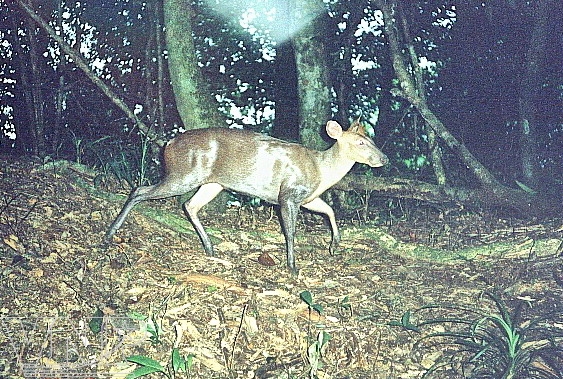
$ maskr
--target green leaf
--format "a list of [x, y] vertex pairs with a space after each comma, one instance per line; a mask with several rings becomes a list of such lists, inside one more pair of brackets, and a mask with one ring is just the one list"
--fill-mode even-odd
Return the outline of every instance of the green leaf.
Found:
[[410, 321], [411, 312], [410, 311], [406, 311], [403, 315], [401, 319], [401, 322], [402, 326], [410, 330], [417, 330], [418, 332], [418, 328]]
[[185, 371], [186, 369], [186, 360], [180, 355], [179, 350], [178, 348], [174, 348], [172, 352], [172, 365], [174, 372]]
[[324, 331], [321, 331], [320, 333], [319, 340], [321, 348], [323, 346], [332, 338], [330, 334]]
[[408, 309], [402, 316], [400, 321], [392, 321], [388, 323], [391, 326], [400, 326], [408, 330], [414, 331], [416, 332], [420, 332], [420, 329], [414, 324], [410, 321], [411, 312]]
[[351, 305], [349, 303], [349, 298], [350, 297], [346, 296], [339, 302], [339, 306], [343, 308], [344, 309], [349, 310], [351, 309]]
[[153, 368], [151, 367], [143, 366], [137, 368], [126, 376], [126, 379], [134, 379], [160, 371]]
[[152, 372], [165, 372], [165, 368], [157, 361], [151, 358], [144, 356], [137, 355], [135, 356], [131, 356], [127, 357], [127, 361], [138, 364], [145, 367], [151, 368], [156, 370]]
[[160, 343], [160, 337], [159, 332], [158, 325], [155, 321], [154, 318], [149, 319], [151, 320], [147, 320], [145, 330], [151, 335], [149, 339], [150, 340], [152, 344], [156, 344]]
[[312, 309], [319, 313], [320, 314], [322, 314], [323, 310], [323, 307], [319, 304], [313, 304], [311, 305], [310, 305]]
[[218, 287], [213, 285], [209, 285], [208, 287], [207, 285], [206, 291], [210, 293], [213, 293], [218, 291]]
[[410, 317], [411, 313], [410, 310], [407, 310], [403, 315], [401, 319], [402, 324], [405, 325], [410, 324]]
[[304, 302], [310, 306], [312, 305], [313, 301], [312, 296], [310, 292], [306, 290], [300, 293], [300, 297]]
[[186, 358], [186, 367], [188, 371], [190, 370], [193, 364], [193, 359], [195, 356], [195, 355], [190, 353]]
[[104, 315], [102, 311], [98, 308], [97, 308], [94, 314], [90, 320], [89, 319], [88, 325], [90, 329], [94, 334], [98, 334], [101, 332], [103, 324], [103, 319]]
[[127, 313], [127, 316], [132, 319], [134, 320], [143, 321], [147, 319], [148, 317], [138, 312], [134, 311]]

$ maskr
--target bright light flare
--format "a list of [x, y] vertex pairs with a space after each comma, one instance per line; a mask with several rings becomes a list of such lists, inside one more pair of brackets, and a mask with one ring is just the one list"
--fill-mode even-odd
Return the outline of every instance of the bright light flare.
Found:
[[277, 44], [282, 43], [290, 39], [303, 28], [309, 24], [312, 20], [325, 10], [324, 4], [322, 0], [299, 0], [291, 2], [287, 0], [248, 0], [244, 1], [220, 0], [206, 0], [208, 6], [223, 17], [232, 20], [251, 35], [260, 34], [266, 36]]

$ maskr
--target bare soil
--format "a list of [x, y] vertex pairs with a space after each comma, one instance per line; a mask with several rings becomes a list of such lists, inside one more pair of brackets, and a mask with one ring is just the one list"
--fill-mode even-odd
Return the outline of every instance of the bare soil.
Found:
[[[298, 276], [292, 276], [285, 267], [284, 239], [273, 207], [232, 206], [223, 214], [203, 213], [202, 220], [214, 241], [218, 257], [207, 257], [189, 223], [185, 220], [176, 199], [148, 202], [133, 211], [107, 250], [100, 247], [101, 238], [126, 198], [111, 196], [110, 191], [126, 195], [128, 190], [79, 166], [68, 163], [46, 165], [7, 158], [0, 167], [0, 377], [53, 378], [123, 377], [138, 366], [126, 358], [138, 354], [167, 364], [175, 347], [183, 357], [194, 356], [188, 378], [383, 378], [419, 378], [430, 366], [450, 356], [455, 346], [438, 346], [420, 340], [435, 328], [418, 332], [389, 324], [408, 312], [429, 304], [454, 304], [495, 311], [494, 303], [479, 300], [484, 290], [496, 294], [511, 308], [524, 301], [527, 317], [561, 309], [563, 289], [562, 244], [563, 220], [517, 220], [491, 212], [474, 213], [454, 208], [429, 207], [397, 199], [385, 209], [352, 212], [340, 217], [343, 238], [338, 254], [328, 254], [330, 231], [322, 218], [308, 214], [300, 215], [297, 246]], [[435, 378], [463, 378], [459, 368], [449, 367]], [[331, 336], [316, 356], [315, 345], [322, 331]], [[312, 308], [299, 295], [306, 290], [312, 295]], [[176, 225], [172, 227], [163, 214], [171, 214]]]

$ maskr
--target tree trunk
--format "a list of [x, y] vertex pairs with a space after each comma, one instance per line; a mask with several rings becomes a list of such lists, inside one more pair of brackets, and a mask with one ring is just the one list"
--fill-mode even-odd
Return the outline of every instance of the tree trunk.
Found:
[[164, 16], [164, 24], [166, 32], [166, 42], [168, 50], [168, 65], [177, 108], [186, 129], [191, 129], [226, 126], [225, 120], [219, 114], [217, 104], [211, 96], [211, 93], [198, 65], [197, 52], [195, 45], [192, 23], [195, 15], [191, 0], [165, 0], [163, 8]]
[[29, 49], [29, 60], [31, 67], [31, 79], [30, 81], [31, 89], [27, 94], [32, 96], [28, 104], [31, 104], [32, 130], [33, 139], [32, 150], [33, 154], [42, 158], [46, 156], [46, 150], [44, 125], [44, 103], [42, 93], [42, 84], [41, 79], [43, 75], [39, 67], [39, 61], [38, 56], [39, 52], [37, 48], [37, 29], [34, 24], [30, 19], [26, 19], [26, 27], [28, 35]]
[[274, 64], [274, 71], [275, 117], [272, 133], [275, 137], [290, 141], [298, 141], [300, 132], [299, 129], [300, 118], [299, 107], [299, 97], [297, 92], [298, 82], [297, 77], [296, 60], [293, 46], [290, 42], [286, 41], [280, 44], [276, 49], [276, 58]]
[[[59, 79], [56, 93], [55, 116], [55, 120], [51, 134], [51, 152], [56, 153], [61, 142], [61, 135], [64, 128], [64, 106], [66, 98], [66, 89], [65, 91], [66, 81], [65, 74], [67, 62], [66, 55], [61, 53], [60, 56], [60, 60], [57, 66], [57, 70], [59, 74]], [[63, 11], [63, 1], [59, 0], [57, 12], [57, 25], [59, 30], [63, 31], [63, 19], [62, 15]]]
[[[163, 30], [164, 32], [163, 17], [163, 6], [161, 0], [154, 3], [155, 15], [155, 30], [156, 48], [155, 46], [157, 72], [156, 79], [156, 118], [154, 123], [156, 134], [162, 136], [165, 134], [166, 126], [166, 112], [164, 96], [166, 90], [164, 80], [165, 80], [164, 39]], [[158, 146], [154, 145], [151, 146], [153, 158], [154, 157], [158, 156], [159, 152]]]
[[537, 149], [537, 132], [538, 128], [536, 115], [537, 111], [536, 103], [542, 84], [542, 69], [545, 59], [545, 53], [547, 44], [549, 15], [552, 10], [557, 8], [554, 0], [536, 1], [529, 47], [524, 62], [524, 68], [522, 69], [521, 86], [519, 101], [519, 121], [521, 137], [520, 141], [521, 153], [521, 160], [522, 176], [525, 184], [533, 188], [537, 188], [538, 183], [537, 172], [537, 163], [538, 158]]
[[349, 125], [351, 117], [354, 118], [364, 115], [350, 113], [353, 96], [353, 77], [351, 74], [353, 70], [352, 59], [357, 40], [355, 33], [364, 15], [364, 10], [359, 7], [354, 6], [356, 0], [342, 0], [343, 4], [343, 9], [349, 9], [350, 11], [346, 22], [347, 26], [343, 33], [341, 50], [342, 57], [338, 61], [337, 66], [331, 68], [332, 80], [333, 86], [337, 97], [338, 115], [334, 118], [343, 125]]
[[[326, 55], [324, 44], [324, 14], [321, 14], [303, 28], [293, 39], [296, 61], [298, 82], [300, 138], [301, 142], [308, 147], [319, 150], [326, 149], [330, 144], [321, 136], [326, 136], [324, 129], [325, 124], [331, 117], [331, 95]], [[311, 0], [295, 0], [294, 15], [297, 19], [303, 15], [314, 14], [315, 2]]]
[[[427, 99], [422, 69], [419, 64], [419, 59], [416, 53], [413, 43], [413, 39], [410, 34], [409, 27], [405, 14], [401, 11], [399, 14], [403, 33], [410, 61], [410, 70], [413, 74], [412, 77], [416, 87], [416, 93], [422, 103], [427, 107]], [[439, 185], [446, 185], [446, 175], [442, 160], [442, 155], [440, 147], [437, 141], [436, 134], [428, 122], [425, 122], [425, 130], [428, 140], [428, 149], [430, 153], [430, 160], [436, 180]]]
[[[26, 44], [17, 38], [13, 41], [15, 61], [18, 67], [20, 82], [18, 83], [21, 89], [20, 97], [23, 109], [14, 109], [14, 112], [20, 113], [20, 115], [16, 114], [15, 117], [19, 119], [21, 123], [17, 130], [17, 137], [15, 141], [17, 150], [19, 150], [24, 154], [34, 153], [35, 149], [34, 136], [32, 122], [33, 116], [33, 105], [30, 78], [30, 70], [28, 66], [28, 54], [21, 46]], [[18, 36], [20, 25], [19, 20], [12, 18], [12, 36]], [[22, 23], [25, 25], [25, 19]]]
[[[198, 62], [193, 29], [192, 25], [195, 14], [191, 0], [165, 0], [163, 8], [164, 17], [165, 35], [168, 52], [168, 66], [177, 107], [179, 113], [185, 128], [190, 129], [205, 128], [227, 126], [226, 122], [219, 112], [217, 102], [212, 98], [211, 91], [201, 72]], [[205, 207], [209, 210], [222, 213], [226, 210], [227, 198], [227, 193], [223, 192]], [[187, 198], [181, 197], [180, 201], [183, 202]]]
[[155, 7], [155, 17], [156, 23], [155, 27], [156, 31], [156, 48], [157, 70], [157, 122], [158, 128], [157, 133], [161, 136], [165, 128], [165, 121], [164, 86], [164, 65], [163, 32], [163, 11], [161, 2], [157, 0]]
[[[295, 51], [292, 41], [288, 39], [280, 40], [276, 47], [276, 57], [274, 63], [274, 85], [275, 117], [272, 129], [272, 136], [289, 141], [299, 141], [300, 132], [299, 127], [300, 118], [299, 107], [298, 84]], [[292, 24], [293, 18], [291, 1], [283, 1], [278, 3], [279, 7], [276, 17], [280, 16], [279, 25], [284, 25], [287, 29]]]
[[336, 190], [366, 192], [375, 191], [378, 196], [405, 198], [426, 201], [431, 203], [440, 204], [447, 203], [464, 205], [477, 208], [483, 205], [496, 205], [501, 206], [505, 204], [502, 202], [491, 203], [491, 199], [487, 192], [481, 189], [476, 189], [458, 188], [433, 184], [411, 179], [384, 177], [368, 177], [360, 175], [349, 174], [332, 188]]

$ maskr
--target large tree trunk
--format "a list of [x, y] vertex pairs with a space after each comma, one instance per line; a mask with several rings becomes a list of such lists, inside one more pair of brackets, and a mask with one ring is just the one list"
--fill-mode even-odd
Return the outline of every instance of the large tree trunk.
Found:
[[[166, 44], [168, 51], [168, 66], [177, 108], [185, 128], [190, 129], [205, 128], [227, 126], [225, 120], [218, 111], [218, 104], [213, 98], [210, 90], [198, 64], [197, 53], [194, 37], [193, 25], [195, 14], [191, 0], [164, 0], [163, 8]], [[215, 212], [225, 212], [227, 202], [227, 193], [223, 192], [205, 207]]]
[[159, 1], [155, 3], [155, 14], [156, 12], [155, 21], [156, 52], [157, 66], [157, 132], [160, 136], [164, 131], [166, 121], [165, 114], [165, 107], [164, 96], [165, 88], [164, 83], [165, 71], [164, 50], [163, 46], [164, 42], [163, 29], [163, 10], [162, 3]]
[[[293, 42], [289, 39], [284, 39], [277, 44], [276, 49], [276, 58], [274, 62], [274, 85], [275, 117], [271, 134], [275, 137], [290, 141], [299, 141], [299, 97], [297, 91], [298, 84], [295, 52]], [[285, 25], [288, 29], [293, 20], [292, 9], [292, 5], [290, 1], [285, 1], [278, 4], [279, 8], [276, 17], [280, 17], [279, 25]]]
[[[33, 106], [30, 77], [30, 70], [28, 66], [29, 58], [28, 60], [29, 53], [24, 50], [23, 46], [26, 42], [15, 39], [13, 44], [14, 48], [14, 59], [18, 67], [19, 75], [20, 80], [18, 84], [21, 89], [21, 91], [15, 95], [19, 96], [20, 103], [23, 103], [21, 109], [14, 109], [14, 112], [19, 112], [14, 116], [19, 119], [21, 123], [17, 130], [17, 138], [15, 139], [16, 149], [21, 151], [24, 154], [35, 153], [35, 148], [34, 135], [32, 122], [33, 118]], [[14, 17], [11, 18], [12, 26], [12, 36], [19, 36], [20, 22]], [[25, 19], [23, 23], [25, 26]]]
[[[322, 138], [321, 134], [324, 130], [324, 126], [331, 117], [331, 96], [327, 62], [324, 44], [324, 14], [321, 14], [303, 28], [293, 39], [296, 61], [298, 81], [300, 133], [300, 140], [306, 146], [319, 150], [327, 148], [329, 144]], [[298, 18], [315, 13], [318, 3], [312, 0], [295, 0], [294, 17]]]
[[34, 24], [30, 19], [26, 19], [26, 27], [28, 35], [30, 64], [31, 66], [30, 80], [31, 90], [27, 93], [31, 98], [27, 103], [31, 105], [30, 111], [32, 122], [32, 130], [33, 140], [32, 149], [34, 155], [41, 157], [47, 156], [45, 139], [44, 104], [42, 93], [42, 85], [41, 78], [43, 77], [42, 72], [39, 67], [39, 52], [37, 48], [37, 29]]
[[[52, 128], [50, 140], [51, 144], [51, 151], [56, 152], [58, 147], [61, 142], [61, 136], [62, 132], [65, 127], [64, 112], [64, 106], [66, 98], [66, 79], [65, 75], [67, 63], [66, 54], [60, 54], [60, 61], [57, 67], [57, 71], [59, 72], [58, 85], [56, 93], [55, 116], [55, 120]], [[57, 25], [60, 30], [64, 30], [63, 25], [63, 7], [64, 5], [63, 0], [59, 0], [57, 11]], [[80, 159], [80, 154], [77, 155], [77, 160]]]
[[531, 37], [522, 72], [520, 93], [519, 100], [519, 121], [521, 137], [521, 158], [522, 176], [524, 181], [528, 186], [537, 188], [538, 183], [537, 172], [537, 163], [538, 159], [537, 148], [537, 132], [538, 128], [536, 115], [537, 111], [536, 103], [542, 84], [542, 79], [541, 74], [546, 53], [545, 54], [547, 44], [549, 15], [555, 8], [557, 10], [556, 1], [543, 0], [536, 2], [533, 20]]
[[168, 65], [177, 108], [185, 128], [192, 129], [225, 126], [225, 122], [219, 114], [217, 104], [211, 96], [208, 86], [199, 68], [192, 24], [195, 14], [191, 0], [165, 0], [163, 9], [164, 13], [164, 22], [166, 34], [166, 42], [169, 56]]
[[276, 58], [274, 64], [274, 85], [275, 107], [275, 118], [272, 133], [275, 137], [290, 141], [299, 141], [299, 97], [297, 91], [297, 75], [296, 62], [293, 45], [290, 41], [285, 41], [276, 47]]
[[415, 107], [441, 140], [452, 150], [474, 175], [486, 195], [482, 197], [488, 205], [502, 205], [517, 211], [522, 215], [529, 216], [536, 215], [540, 216], [554, 214], [554, 204], [525, 191], [509, 188], [503, 185], [475, 158], [471, 152], [452, 135], [438, 118], [431, 110], [425, 100], [418, 95], [417, 88], [415, 81], [405, 65], [405, 59], [402, 54], [396, 27], [394, 11], [396, 7], [393, 1], [381, 0], [375, 0], [383, 12], [384, 20], [384, 31], [388, 40], [392, 63], [401, 87], [394, 90], [395, 94], [406, 99]]

